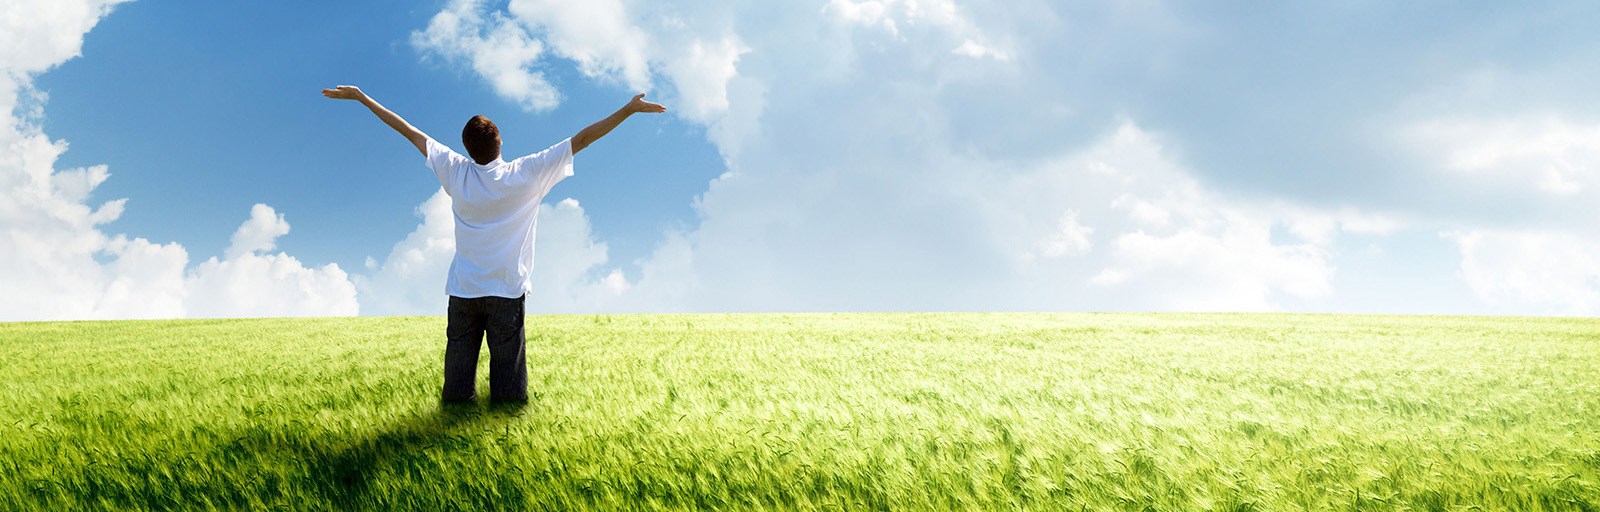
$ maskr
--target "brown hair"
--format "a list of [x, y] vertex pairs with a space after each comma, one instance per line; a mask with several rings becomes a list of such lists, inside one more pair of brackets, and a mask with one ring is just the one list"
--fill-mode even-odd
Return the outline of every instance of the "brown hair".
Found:
[[497, 127], [492, 121], [480, 114], [471, 118], [464, 127], [462, 134], [463, 145], [472, 159], [481, 165], [490, 163], [500, 156], [500, 147], [501, 143]]

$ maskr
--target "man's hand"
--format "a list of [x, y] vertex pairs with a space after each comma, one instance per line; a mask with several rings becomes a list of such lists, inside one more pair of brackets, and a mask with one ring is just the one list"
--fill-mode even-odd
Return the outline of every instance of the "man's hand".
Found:
[[357, 86], [341, 85], [333, 89], [326, 89], [322, 90], [322, 94], [326, 97], [334, 99], [340, 99], [363, 100], [366, 96]]
[[632, 113], [661, 113], [666, 111], [666, 108], [662, 105], [650, 102], [644, 101], [643, 98], [646, 94], [638, 94], [623, 108]]
[[427, 156], [426, 144], [428, 137], [423, 133], [412, 126], [399, 116], [390, 111], [364, 93], [357, 86], [341, 85], [333, 89], [325, 89], [321, 91], [326, 98], [339, 99], [358, 100], [382, 121], [410, 141], [423, 155]]
[[571, 142], [572, 153], [577, 153], [608, 133], [633, 113], [658, 113], [665, 112], [666, 108], [659, 104], [643, 101], [644, 94], [637, 94], [627, 104], [608, 117], [596, 122], [580, 131], [572, 137]]

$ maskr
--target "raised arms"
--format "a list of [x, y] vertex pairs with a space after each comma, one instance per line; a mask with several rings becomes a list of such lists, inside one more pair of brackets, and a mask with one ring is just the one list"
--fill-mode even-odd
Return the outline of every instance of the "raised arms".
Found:
[[367, 107], [386, 124], [407, 138], [423, 155], [427, 157], [426, 135], [412, 126], [402, 118], [386, 108], [362, 92], [357, 86], [340, 85], [333, 89], [323, 89], [322, 94], [326, 97], [336, 99], [348, 99], [357, 100]]
[[666, 108], [659, 104], [643, 101], [644, 94], [638, 94], [629, 103], [609, 116], [581, 130], [572, 137], [571, 147], [574, 155], [614, 129], [624, 120], [634, 113], [658, 113], [665, 112]]

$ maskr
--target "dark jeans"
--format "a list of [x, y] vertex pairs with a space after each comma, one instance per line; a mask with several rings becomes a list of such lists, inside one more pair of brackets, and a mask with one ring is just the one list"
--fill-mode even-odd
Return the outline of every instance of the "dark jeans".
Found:
[[467, 401], [475, 399], [475, 382], [480, 346], [487, 333], [487, 343], [490, 356], [490, 398], [497, 401], [524, 401], [527, 397], [527, 368], [525, 360], [525, 296], [513, 299], [491, 296], [471, 299], [449, 296], [447, 338], [442, 397], [445, 401]]

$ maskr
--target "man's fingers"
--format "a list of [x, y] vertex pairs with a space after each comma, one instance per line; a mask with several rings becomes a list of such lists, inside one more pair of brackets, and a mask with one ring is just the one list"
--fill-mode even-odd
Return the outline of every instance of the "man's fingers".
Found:
[[322, 93], [325, 97], [337, 99], [358, 99], [361, 95], [360, 90], [353, 86], [342, 85], [332, 89], [323, 89]]
[[348, 99], [356, 98], [361, 93], [357, 87], [346, 85], [340, 85], [330, 89], [325, 89], [322, 91], [324, 95], [331, 98]]
[[640, 93], [633, 97], [633, 101], [640, 101], [645, 95], [644, 93]]

